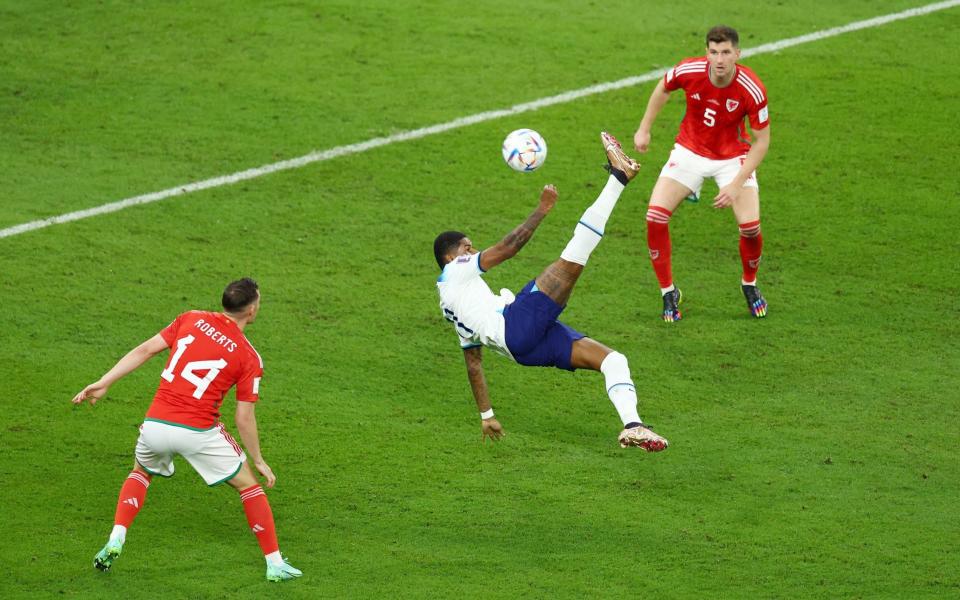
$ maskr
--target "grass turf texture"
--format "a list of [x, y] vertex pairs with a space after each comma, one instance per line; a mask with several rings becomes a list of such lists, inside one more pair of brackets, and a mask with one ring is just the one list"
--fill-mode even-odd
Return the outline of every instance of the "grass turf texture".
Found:
[[[751, 321], [739, 291], [734, 220], [703, 203], [681, 207], [673, 221], [675, 274], [686, 295], [685, 321], [673, 327], [658, 322], [659, 300], [644, 243], [644, 202], [670, 145], [683, 103], [675, 96], [659, 119], [644, 171], [626, 192], [564, 318], [630, 357], [644, 415], [672, 442], [660, 456], [617, 449], [618, 422], [597, 374], [521, 368], [487, 352], [485, 362], [494, 404], [509, 435], [502, 444], [483, 446], [455, 335], [436, 308], [431, 241], [438, 230], [460, 227], [484, 248], [525, 218], [545, 182], [559, 185], [559, 205], [521, 255], [486, 276], [492, 287], [518, 288], [556, 256], [605, 179], [597, 133], [607, 127], [628, 143], [653, 84], [649, 84], [123, 212], [0, 240], [0, 356], [6, 387], [0, 405], [3, 596], [263, 596], [263, 563], [234, 491], [206, 488], [183, 460], [174, 479], [155, 482], [112, 574], [96, 573], [90, 563], [109, 530], [118, 490], [129, 467], [136, 430], [163, 365], [158, 358], [116, 385], [98, 407], [70, 408], [68, 398], [185, 308], [215, 308], [224, 282], [247, 273], [260, 280], [265, 298], [260, 320], [247, 331], [268, 366], [258, 413], [265, 456], [280, 477], [270, 494], [282, 548], [306, 576], [269, 592], [289, 597], [612, 596], [638, 592], [669, 597], [940, 597], [960, 594], [957, 442], [958, 287], [953, 159], [960, 149], [949, 127], [960, 65], [936, 58], [957, 38], [960, 10], [954, 9], [746, 60], [770, 92], [773, 145], [761, 173], [766, 258], [759, 277], [772, 309], [766, 321]], [[374, 3], [237, 9], [233, 5], [2, 5], [0, 116], [6, 140], [0, 151], [8, 177], [0, 227], [69, 211], [663, 67], [700, 51], [703, 30], [718, 21], [739, 27], [747, 47], [910, 7], [911, 2], [806, 3], [757, 9], [744, 1], [706, 10], [692, 2], [649, 7], [556, 5], [534, 18], [514, 3], [482, 4], [466, 14], [454, 3], [417, 9]], [[503, 134], [522, 125], [540, 130], [552, 150], [545, 168], [531, 175], [516, 175], [501, 163], [498, 146]]]

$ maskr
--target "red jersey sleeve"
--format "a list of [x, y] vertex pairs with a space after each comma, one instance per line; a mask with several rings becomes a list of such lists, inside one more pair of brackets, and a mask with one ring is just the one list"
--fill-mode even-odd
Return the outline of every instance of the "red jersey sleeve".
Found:
[[167, 344], [168, 347], [172, 347], [176, 340], [177, 335], [183, 320], [185, 313], [178, 316], [166, 327], [159, 332], [161, 336]]
[[263, 374], [263, 370], [259, 355], [251, 352], [247, 356], [243, 366], [243, 372], [240, 378], [236, 384], [235, 392], [237, 401], [252, 402], [257, 402], [259, 398], [259, 386]]
[[738, 64], [737, 83], [745, 90], [748, 101], [748, 108], [747, 112], [751, 129], [756, 130], [763, 129], [769, 125], [768, 101], [766, 91], [763, 84], [753, 71]]
[[683, 88], [686, 80], [698, 73], [703, 73], [706, 69], [707, 62], [705, 58], [700, 57], [698, 58], [688, 58], [681, 61], [677, 65], [666, 72], [663, 79], [665, 89], [670, 92]]

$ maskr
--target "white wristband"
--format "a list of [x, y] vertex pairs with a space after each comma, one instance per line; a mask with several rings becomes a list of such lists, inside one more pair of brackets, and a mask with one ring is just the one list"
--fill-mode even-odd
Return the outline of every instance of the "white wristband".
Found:
[[490, 419], [490, 418], [494, 417], [494, 412], [492, 408], [480, 413], [480, 416], [482, 420]]

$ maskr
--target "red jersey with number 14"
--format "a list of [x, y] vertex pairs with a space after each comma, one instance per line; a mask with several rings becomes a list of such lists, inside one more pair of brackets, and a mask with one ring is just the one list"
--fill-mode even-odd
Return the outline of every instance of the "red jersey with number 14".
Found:
[[198, 429], [214, 428], [219, 419], [219, 407], [230, 388], [236, 385], [236, 397], [238, 401], [256, 402], [263, 370], [262, 359], [234, 322], [221, 313], [201, 311], [191, 311], [180, 315], [160, 333], [172, 350], [153, 401], [146, 414], [147, 418], [186, 426]]
[[714, 160], [735, 158], [746, 154], [750, 148], [750, 138], [744, 123], [744, 118], [749, 117], [750, 127], [755, 130], [763, 129], [769, 125], [766, 91], [762, 83], [752, 70], [739, 64], [735, 65], [735, 76], [728, 86], [719, 89], [710, 81], [707, 58], [686, 58], [664, 75], [664, 86], [667, 91], [684, 90], [687, 104], [686, 111], [675, 142], [699, 155]]

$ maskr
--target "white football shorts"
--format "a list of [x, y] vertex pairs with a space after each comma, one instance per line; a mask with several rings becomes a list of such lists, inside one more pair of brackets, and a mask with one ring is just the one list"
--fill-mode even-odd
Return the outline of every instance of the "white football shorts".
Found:
[[[699, 198], [703, 182], [707, 178], [713, 178], [720, 189], [731, 182], [736, 176], [745, 157], [720, 160], [710, 159], [699, 155], [676, 143], [668, 160], [661, 171], [660, 176], [675, 180], [692, 190], [695, 197]], [[744, 187], [759, 188], [755, 170], [746, 181]]]
[[136, 460], [150, 475], [173, 476], [175, 469], [173, 458], [178, 454], [185, 458], [200, 475], [208, 485], [212, 486], [231, 479], [239, 470], [246, 458], [245, 453], [220, 422], [209, 430], [196, 430], [181, 426], [146, 419], [140, 427], [140, 432], [135, 451]]

